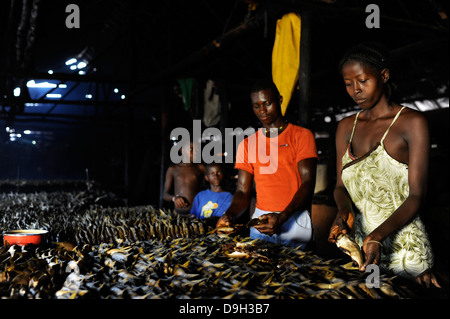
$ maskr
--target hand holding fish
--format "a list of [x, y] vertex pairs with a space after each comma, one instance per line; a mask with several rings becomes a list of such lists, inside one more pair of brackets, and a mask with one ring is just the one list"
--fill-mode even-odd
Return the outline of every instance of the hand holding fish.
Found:
[[233, 225], [233, 221], [231, 217], [225, 212], [218, 220], [216, 226], [216, 228], [225, 227], [232, 227]]
[[271, 235], [272, 235], [278, 232], [281, 226], [284, 222], [285, 221], [284, 216], [283, 214], [275, 213], [269, 213], [267, 214], [262, 215], [259, 217], [260, 223], [258, 224], [253, 226], [255, 229], [264, 234]]
[[354, 216], [352, 212], [345, 210], [346, 211], [343, 210], [338, 212], [336, 217], [330, 229], [330, 233], [329, 236], [328, 241], [332, 243], [335, 243], [339, 234], [343, 233], [344, 234], [348, 234], [352, 235], [354, 231]]

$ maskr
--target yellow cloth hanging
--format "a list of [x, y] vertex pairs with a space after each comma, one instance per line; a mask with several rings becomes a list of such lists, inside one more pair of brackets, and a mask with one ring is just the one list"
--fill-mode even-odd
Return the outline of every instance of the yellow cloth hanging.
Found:
[[299, 15], [295, 13], [288, 13], [277, 21], [276, 32], [272, 56], [272, 78], [280, 93], [283, 97], [283, 101], [281, 107], [283, 116], [284, 115], [298, 80], [298, 76], [300, 60], [300, 46], [301, 24], [301, 19]]

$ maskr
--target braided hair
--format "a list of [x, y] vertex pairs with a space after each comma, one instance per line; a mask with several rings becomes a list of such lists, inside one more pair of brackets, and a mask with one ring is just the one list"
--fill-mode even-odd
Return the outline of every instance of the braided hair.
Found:
[[[360, 63], [364, 66], [372, 69], [379, 73], [384, 69], [391, 69], [390, 60], [389, 56], [388, 51], [385, 47], [380, 44], [372, 42], [364, 42], [353, 47], [348, 51], [343, 56], [339, 63], [339, 71], [341, 72], [344, 65], [349, 61], [355, 61]], [[396, 85], [390, 78], [385, 84], [386, 92], [386, 96], [389, 102], [393, 99], [394, 93], [398, 90]]]

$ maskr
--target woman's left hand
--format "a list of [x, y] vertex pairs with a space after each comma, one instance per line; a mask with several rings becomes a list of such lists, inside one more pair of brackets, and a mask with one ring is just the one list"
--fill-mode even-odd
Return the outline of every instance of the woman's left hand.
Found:
[[367, 237], [364, 241], [363, 246], [363, 250], [365, 254], [365, 261], [361, 267], [360, 266], [360, 270], [365, 271], [366, 267], [370, 264], [372, 264], [379, 265], [381, 260], [381, 243], [378, 242], [373, 240], [369, 237]]

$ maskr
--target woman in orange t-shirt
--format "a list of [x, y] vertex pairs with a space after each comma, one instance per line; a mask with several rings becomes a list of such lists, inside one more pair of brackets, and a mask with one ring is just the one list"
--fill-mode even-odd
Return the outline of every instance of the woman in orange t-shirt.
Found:
[[311, 239], [312, 235], [312, 227], [309, 212], [314, 191], [317, 159], [317, 153], [313, 134], [309, 130], [293, 124], [286, 123], [282, 116], [281, 109], [281, 103], [282, 99], [274, 83], [270, 81], [260, 81], [253, 86], [251, 96], [254, 113], [261, 122], [262, 126], [256, 133], [244, 139], [239, 145], [236, 157], [236, 167], [239, 171], [236, 191], [233, 197], [231, 205], [217, 223], [217, 227], [232, 225], [234, 219], [244, 212], [249, 205], [253, 180], [255, 181], [257, 197], [256, 207], [253, 217], [258, 218], [264, 222], [251, 228], [250, 233], [251, 238], [261, 238], [265, 240], [286, 245], [304, 248]]

